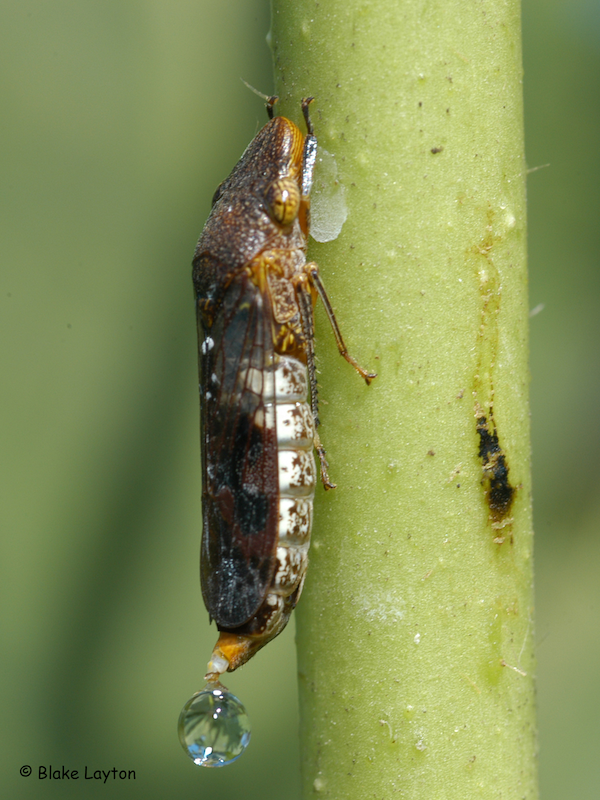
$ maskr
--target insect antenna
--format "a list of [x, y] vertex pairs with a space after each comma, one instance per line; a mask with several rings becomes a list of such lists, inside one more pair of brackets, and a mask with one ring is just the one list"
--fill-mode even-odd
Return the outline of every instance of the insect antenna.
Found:
[[242, 78], [241, 79], [245, 86], [258, 96], [265, 100], [267, 112], [269, 119], [273, 119], [273, 109], [274, 105], [278, 102], [279, 97], [275, 95], [270, 96], [263, 93], [258, 90]]

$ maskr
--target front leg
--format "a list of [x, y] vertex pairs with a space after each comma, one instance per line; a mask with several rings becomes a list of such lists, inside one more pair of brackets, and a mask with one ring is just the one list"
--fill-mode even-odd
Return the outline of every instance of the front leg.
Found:
[[369, 372], [360, 366], [356, 360], [349, 354], [340, 331], [332, 306], [320, 276], [317, 264], [313, 262], [305, 264], [304, 269], [311, 286], [316, 290], [323, 303], [334, 334], [339, 352], [345, 359], [359, 374], [366, 382], [368, 386], [372, 380], [377, 377], [376, 373]]

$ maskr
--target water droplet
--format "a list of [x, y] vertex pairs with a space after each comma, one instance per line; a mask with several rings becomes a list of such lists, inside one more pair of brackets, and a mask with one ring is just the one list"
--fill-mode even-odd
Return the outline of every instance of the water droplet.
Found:
[[245, 709], [240, 700], [219, 683], [209, 683], [200, 691], [193, 695], [183, 708], [179, 718], [178, 729], [179, 737], [183, 748], [196, 765], [208, 767], [218, 767], [225, 766], [233, 762], [244, 752], [250, 741], [250, 722]]

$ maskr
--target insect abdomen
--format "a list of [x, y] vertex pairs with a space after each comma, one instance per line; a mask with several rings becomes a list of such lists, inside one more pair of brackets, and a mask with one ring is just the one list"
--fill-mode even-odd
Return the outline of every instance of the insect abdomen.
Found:
[[253, 617], [243, 625], [231, 630], [222, 630], [211, 660], [214, 671], [234, 670], [280, 633], [285, 627], [301, 593], [307, 567], [312, 521], [313, 501], [317, 475], [313, 453], [314, 427], [312, 412], [307, 400], [308, 378], [306, 365], [296, 358], [276, 355], [274, 396], [278, 451], [279, 512], [278, 538], [274, 555], [274, 570], [272, 580], [263, 602]]
[[313, 416], [307, 400], [307, 370], [305, 365], [295, 358], [280, 356], [276, 372], [276, 384], [275, 388], [279, 474], [279, 534], [277, 552], [277, 564], [272, 591], [282, 597], [294, 594], [294, 606], [298, 599], [305, 574], [312, 522], [313, 501], [316, 482], [316, 468], [313, 455], [314, 429]]

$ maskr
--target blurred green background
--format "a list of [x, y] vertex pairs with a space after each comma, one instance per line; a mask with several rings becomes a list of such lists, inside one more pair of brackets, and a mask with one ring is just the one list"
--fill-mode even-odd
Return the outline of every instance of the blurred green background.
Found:
[[[227, 683], [245, 702], [254, 724], [251, 750], [229, 770], [197, 770], [181, 751], [174, 727], [181, 706], [198, 686], [214, 637], [201, 601], [197, 565], [200, 530], [200, 484], [195, 334], [189, 262], [213, 193], [265, 119], [263, 103], [244, 87], [239, 77], [269, 93], [272, 87], [267, 0], [144, 0], [107, 0], [100, 2], [5, 0], [0, 7], [0, 59], [2, 64], [1, 235], [0, 307], [2, 379], [1, 537], [2, 543], [2, 794], [20, 798], [87, 796], [99, 782], [39, 781], [38, 766], [136, 770], [136, 781], [110, 782], [111, 796], [161, 798], [168, 796], [298, 799], [297, 719], [293, 627]], [[600, 291], [599, 253], [600, 8], [594, 0], [527, 0], [523, 6], [527, 159], [531, 168], [551, 164], [529, 175], [530, 305], [545, 308], [530, 320], [537, 583], [538, 682], [541, 784], [543, 800], [596, 800], [600, 790], [600, 495], [599, 491]], [[27, 763], [35, 770], [29, 779], [18, 774]]]

